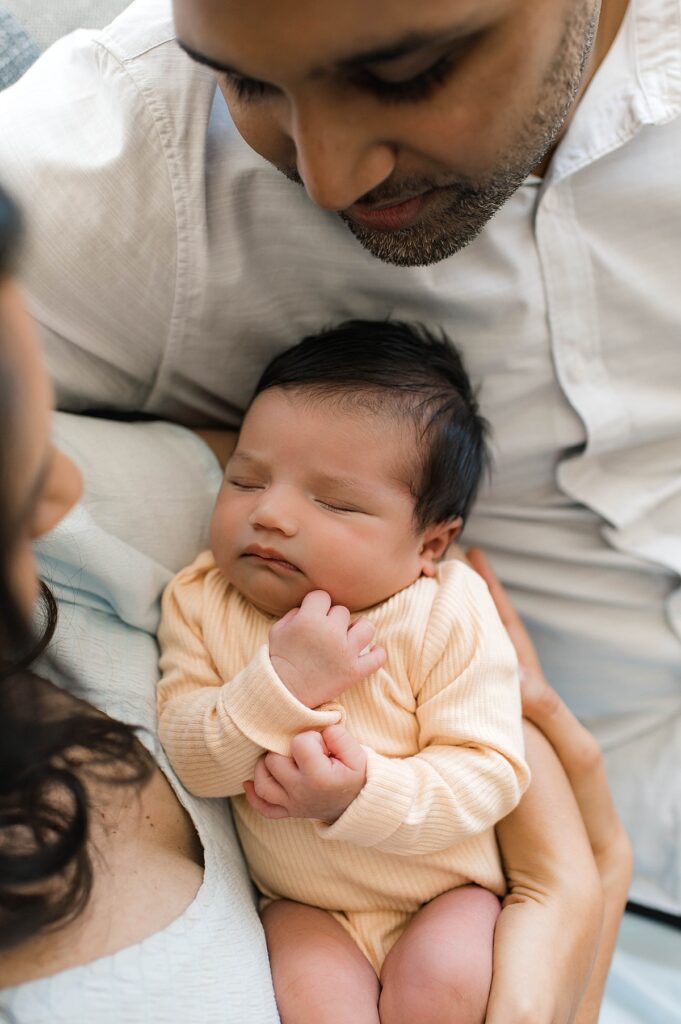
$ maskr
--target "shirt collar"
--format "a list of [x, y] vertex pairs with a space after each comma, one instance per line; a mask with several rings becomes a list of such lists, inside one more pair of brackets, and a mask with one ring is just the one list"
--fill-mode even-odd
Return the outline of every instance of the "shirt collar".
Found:
[[681, 0], [629, 0], [629, 6], [614, 42], [579, 103], [564, 137], [556, 150], [546, 177], [546, 184], [553, 184], [626, 143], [644, 126], [665, 124], [681, 114]]

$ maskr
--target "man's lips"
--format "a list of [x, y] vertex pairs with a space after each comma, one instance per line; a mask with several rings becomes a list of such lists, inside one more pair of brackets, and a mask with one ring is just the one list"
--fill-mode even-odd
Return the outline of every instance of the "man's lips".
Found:
[[242, 557], [248, 557], [261, 562], [266, 565], [272, 568], [279, 568], [287, 571], [298, 572], [302, 571], [297, 566], [286, 559], [284, 555], [274, 549], [267, 548], [256, 545], [251, 545], [242, 552]]
[[360, 202], [354, 204], [345, 211], [346, 216], [360, 225], [381, 231], [394, 231], [410, 227], [420, 216], [436, 195], [438, 190], [432, 189], [406, 199], [378, 206], [365, 205]]

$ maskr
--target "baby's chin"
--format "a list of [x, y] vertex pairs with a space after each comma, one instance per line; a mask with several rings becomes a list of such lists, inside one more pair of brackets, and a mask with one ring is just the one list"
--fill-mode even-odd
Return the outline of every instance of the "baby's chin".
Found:
[[347, 595], [340, 593], [335, 593], [323, 585], [312, 585], [294, 597], [275, 595], [261, 591], [257, 588], [244, 588], [231, 580], [235, 588], [244, 598], [260, 612], [269, 617], [279, 619], [295, 608], [299, 608], [306, 595], [316, 590], [324, 590], [330, 595], [332, 606], [339, 605], [347, 607], [352, 616], [361, 613], [382, 604], [396, 593], [410, 585], [411, 580], [398, 589], [377, 597], [372, 601], [359, 603]]
[[245, 599], [263, 615], [276, 619], [280, 619], [293, 609], [299, 608], [306, 595], [316, 589], [322, 588], [312, 586], [307, 590], [294, 597], [281, 597], [241, 587], [234, 583], [235, 588], [241, 595]]
[[263, 579], [254, 584], [251, 581], [232, 576], [223, 570], [223, 574], [238, 593], [250, 604], [265, 616], [277, 619], [281, 618], [289, 611], [300, 606], [304, 596], [314, 587], [288, 592], [280, 586], [280, 581]]
[[276, 619], [281, 618], [291, 610], [299, 607], [307, 594], [317, 590], [322, 590], [329, 594], [333, 605], [344, 606], [354, 615], [378, 606], [415, 581], [412, 574], [408, 579], [391, 581], [392, 586], [386, 588], [386, 593], [378, 592], [368, 586], [361, 596], [330, 586], [327, 580], [313, 581], [306, 577], [293, 581], [283, 579], [279, 576], [267, 575], [266, 571], [254, 577], [250, 573], [243, 574], [237, 561], [236, 567], [223, 565], [218, 562], [218, 566], [229, 583], [252, 605], [264, 615]]
[[265, 616], [276, 619], [280, 619], [292, 609], [299, 607], [300, 601], [294, 602], [272, 602], [252, 597], [248, 594], [236, 588], [249, 603], [258, 611]]
[[[281, 585], [281, 580], [263, 578], [256, 583], [233, 577], [222, 570], [228, 581], [240, 594], [243, 598], [264, 615], [272, 618], [279, 619], [295, 608], [299, 608], [306, 595], [316, 590], [326, 590], [324, 584], [317, 585], [310, 582], [308, 585], [289, 590]], [[352, 612], [361, 611], [360, 607], [354, 607], [331, 593], [332, 605], [343, 604]]]

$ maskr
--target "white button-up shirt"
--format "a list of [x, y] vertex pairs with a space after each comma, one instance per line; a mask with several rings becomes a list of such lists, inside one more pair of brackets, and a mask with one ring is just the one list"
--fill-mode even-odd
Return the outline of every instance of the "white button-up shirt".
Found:
[[27, 210], [30, 231], [24, 277], [63, 407], [138, 411], [191, 424], [214, 422], [236, 426], [264, 363], [306, 333], [343, 318], [395, 316], [443, 326], [462, 350], [494, 433], [495, 469], [467, 529], [466, 541], [484, 544], [531, 627], [549, 677], [604, 742], [619, 807], [630, 824], [639, 823], [637, 896], [681, 912], [681, 119], [681, 3], [677, 0], [632, 0], [618, 37], [581, 101], [542, 181], [532, 176], [463, 252], [428, 268], [400, 268], [382, 264], [362, 249], [336, 215], [315, 208], [303, 192], [250, 150], [236, 132], [210, 71], [190, 62], [174, 42], [169, 0], [138, 0], [106, 32], [76, 34], [55, 45], [19, 83], [0, 97], [0, 175]]

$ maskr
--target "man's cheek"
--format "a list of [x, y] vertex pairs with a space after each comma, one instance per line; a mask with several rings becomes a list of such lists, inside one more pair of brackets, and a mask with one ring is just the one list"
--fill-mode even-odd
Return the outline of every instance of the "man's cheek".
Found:
[[228, 98], [226, 88], [221, 87], [233, 121], [242, 138], [253, 150], [269, 162], [277, 166], [296, 168], [296, 151], [292, 140], [275, 117], [265, 109], [266, 104], [245, 104], [232, 101]]

